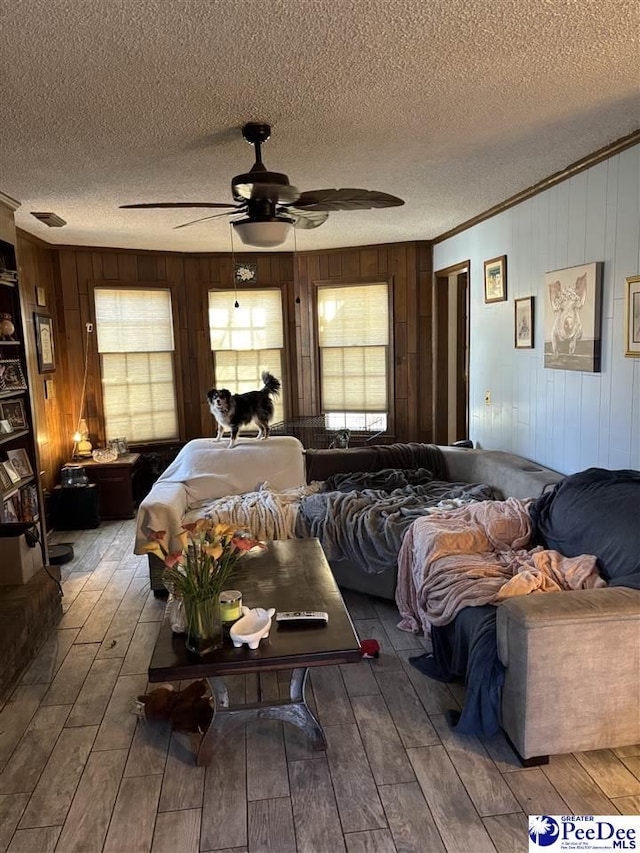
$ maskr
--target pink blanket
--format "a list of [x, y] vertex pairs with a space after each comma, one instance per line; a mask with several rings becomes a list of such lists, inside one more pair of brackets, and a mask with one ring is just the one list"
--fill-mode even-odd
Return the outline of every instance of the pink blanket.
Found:
[[430, 625], [448, 625], [462, 608], [498, 602], [513, 595], [562, 590], [607, 586], [596, 570], [596, 558], [588, 554], [566, 559], [557, 551], [526, 548], [531, 535], [531, 522], [527, 510], [528, 502], [514, 498], [503, 501], [483, 501], [416, 520], [405, 535], [399, 555], [396, 600], [402, 619], [398, 627], [404, 630], [429, 634]]

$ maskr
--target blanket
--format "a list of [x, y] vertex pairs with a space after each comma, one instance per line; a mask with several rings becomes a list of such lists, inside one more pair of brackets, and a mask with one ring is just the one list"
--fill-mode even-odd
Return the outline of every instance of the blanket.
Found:
[[449, 624], [464, 607], [496, 603], [510, 596], [528, 593], [607, 586], [596, 569], [596, 556], [582, 554], [569, 558], [556, 551], [538, 547], [527, 551], [532, 529], [527, 502], [511, 497], [505, 501], [487, 501], [468, 505], [456, 510], [417, 520], [405, 537], [400, 551], [396, 599], [402, 619], [399, 625], [402, 630], [417, 631], [421, 628], [427, 636], [431, 626]]
[[321, 487], [321, 483], [279, 491], [275, 490], [266, 482], [259, 490], [241, 495], [233, 495], [214, 501], [207, 501], [189, 510], [182, 521], [188, 523], [206, 516], [220, 523], [225, 523], [249, 530], [254, 538], [262, 540], [281, 540], [295, 538], [296, 522], [301, 499], [317, 491]]
[[[303, 498], [298, 516], [297, 533], [300, 537], [309, 536], [319, 538], [328, 560], [350, 560], [366, 573], [380, 573], [395, 567], [404, 535], [416, 519], [435, 511], [460, 506], [469, 501], [493, 498], [493, 490], [488, 485], [455, 483], [433, 480], [428, 469], [421, 469], [416, 478], [416, 472], [405, 472], [404, 479], [408, 484], [387, 492], [382, 489], [358, 488], [359, 484], [371, 482], [372, 477], [382, 480], [387, 479], [395, 485], [398, 480], [398, 472], [382, 471], [375, 474], [359, 472], [349, 474], [349, 490], [317, 493]], [[346, 488], [346, 480], [341, 480], [341, 488]]]
[[510, 596], [534, 592], [601, 587], [607, 584], [598, 574], [595, 556], [582, 554], [567, 558], [557, 551], [539, 546], [527, 551], [532, 529], [528, 508], [531, 502], [510, 498], [505, 501], [477, 503], [415, 523], [405, 538], [400, 553], [396, 599], [402, 618], [399, 627], [432, 635], [433, 653], [410, 658], [412, 665], [427, 676], [446, 682], [462, 676], [466, 684], [465, 702], [455, 731], [464, 734], [494, 735], [500, 726], [500, 694], [505, 671], [498, 658], [496, 638], [496, 604]]

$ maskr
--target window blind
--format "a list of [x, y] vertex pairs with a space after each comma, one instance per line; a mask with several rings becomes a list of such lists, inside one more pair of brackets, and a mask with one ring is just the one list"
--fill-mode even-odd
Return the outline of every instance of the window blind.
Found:
[[139, 442], [178, 438], [178, 430], [173, 351], [174, 347], [170, 292], [166, 290], [136, 290], [96, 288], [94, 292], [96, 316], [96, 332], [101, 364], [104, 418], [107, 438], [126, 437], [129, 442]]
[[320, 287], [317, 294], [318, 310], [318, 336], [320, 352], [323, 412], [371, 412], [384, 413], [387, 409], [387, 349], [389, 341], [388, 285], [384, 282], [369, 285], [333, 287]]

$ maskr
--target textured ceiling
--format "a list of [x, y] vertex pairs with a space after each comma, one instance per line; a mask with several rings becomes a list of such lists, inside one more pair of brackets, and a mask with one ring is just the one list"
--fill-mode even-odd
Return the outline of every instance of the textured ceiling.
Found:
[[[274, 130], [262, 153], [268, 169], [286, 172], [299, 190], [358, 186], [404, 197], [406, 206], [386, 210], [332, 213], [321, 229], [297, 232], [297, 248], [310, 249], [432, 238], [639, 127], [638, 3], [634, 0], [364, 0], [0, 0], [0, 190], [22, 202], [15, 221], [25, 230], [53, 243], [182, 251], [229, 251], [230, 241], [227, 219], [175, 231], [172, 227], [207, 211], [121, 211], [119, 204], [149, 201], [230, 201], [230, 177], [251, 168], [253, 150], [241, 139], [240, 128], [247, 120], [268, 121]], [[54, 211], [69, 223], [51, 230], [31, 217], [30, 211]]]

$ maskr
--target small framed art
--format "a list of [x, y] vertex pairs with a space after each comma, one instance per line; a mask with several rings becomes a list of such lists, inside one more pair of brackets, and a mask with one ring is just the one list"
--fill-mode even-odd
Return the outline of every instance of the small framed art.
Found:
[[14, 469], [19, 475], [21, 479], [28, 477], [34, 473], [27, 453], [23, 447], [18, 449], [8, 450], [7, 453], [8, 460], [12, 463]]
[[27, 386], [20, 361], [17, 359], [2, 359], [0, 362], [0, 391], [15, 391], [26, 390]]
[[625, 357], [640, 357], [640, 276], [626, 277], [625, 320]]
[[53, 334], [53, 317], [44, 314], [34, 313], [34, 324], [36, 335], [36, 342], [39, 371], [41, 373], [51, 372], [55, 371], [54, 337]]
[[507, 256], [504, 255], [484, 262], [484, 303], [490, 303], [502, 301], [506, 301], [507, 297]]
[[518, 349], [530, 349], [534, 347], [534, 296], [516, 299], [514, 303], [514, 346]]
[[4, 420], [8, 421], [13, 431], [25, 429], [27, 425], [24, 406], [22, 400], [13, 400], [0, 403], [0, 417]]
[[234, 277], [236, 283], [256, 283], [257, 279], [257, 264], [253, 262], [239, 262], [235, 264]]

